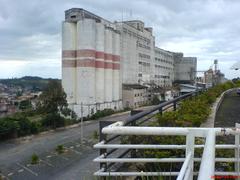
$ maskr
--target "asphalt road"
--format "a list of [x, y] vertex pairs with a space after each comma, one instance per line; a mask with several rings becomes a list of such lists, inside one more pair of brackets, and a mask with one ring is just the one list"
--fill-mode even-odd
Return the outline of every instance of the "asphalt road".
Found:
[[236, 91], [234, 91], [225, 95], [225, 96], [217, 112], [215, 122], [215, 127], [235, 127], [235, 123], [240, 123], [240, 96], [236, 94]]
[[[93, 179], [92, 174], [98, 169], [98, 165], [92, 161], [100, 153], [91, 147], [98, 141], [93, 138], [93, 132], [99, 129], [98, 121], [93, 121], [89, 123], [85, 123], [83, 130], [84, 134], [84, 143], [81, 145], [81, 131], [80, 133], [81, 127], [79, 126], [48, 132], [33, 136], [2, 142], [0, 144], [0, 175], [4, 176], [7, 179], [69, 179], [67, 180], [74, 179]], [[125, 114], [115, 115], [101, 119], [101, 120], [118, 121], [125, 119], [130, 113], [123, 113]], [[40, 158], [40, 163], [37, 165], [30, 165], [31, 154], [36, 153]], [[66, 152], [60, 155], [55, 152], [56, 146], [62, 144], [66, 147]]]
[[[236, 94], [236, 91], [229, 92], [231, 93], [226, 94], [218, 110], [216, 115], [214, 127], [235, 127], [235, 123], [240, 123], [240, 96]], [[222, 136], [216, 138], [217, 142], [219, 142], [227, 144], [234, 144], [234, 136]]]

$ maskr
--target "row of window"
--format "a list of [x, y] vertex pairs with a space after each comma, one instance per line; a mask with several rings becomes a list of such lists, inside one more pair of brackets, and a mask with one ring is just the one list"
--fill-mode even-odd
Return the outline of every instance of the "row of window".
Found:
[[140, 58], [149, 59], [152, 57], [146, 54], [140, 53], [139, 52], [139, 56]]
[[139, 94], [135, 94], [135, 98], [136, 97], [142, 96], [142, 93], [137, 93]]
[[149, 66], [150, 68], [150, 63], [144, 62], [139, 61], [139, 64], [145, 66]]
[[156, 58], [155, 56], [155, 60], [161, 62], [173, 65], [173, 62], [169, 61], [168, 61], [164, 59]]
[[155, 53], [160, 55], [163, 56], [170, 58], [173, 58], [173, 55], [172, 55], [167, 52], [164, 53], [164, 52], [159, 51], [155, 50]]
[[151, 50], [151, 47], [143, 44], [137, 41], [137, 47], [139, 47], [149, 50]]
[[155, 65], [155, 68], [167, 69], [168, 70], [173, 70], [173, 68], [168, 67], [159, 65]]
[[155, 75], [155, 78], [161, 78], [166, 79], [170, 79], [170, 76], [162, 75]]

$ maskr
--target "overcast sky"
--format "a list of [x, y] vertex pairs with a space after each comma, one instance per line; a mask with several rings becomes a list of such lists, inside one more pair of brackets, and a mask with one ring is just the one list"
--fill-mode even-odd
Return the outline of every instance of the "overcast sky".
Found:
[[47, 77], [61, 78], [61, 23], [64, 19], [64, 11], [73, 7], [83, 8], [111, 21], [118, 20], [122, 20], [139, 19], [145, 22], [145, 25], [153, 27], [154, 34], [156, 38], [156, 44], [160, 47], [172, 51], [183, 52], [185, 56], [196, 56], [198, 59], [198, 70], [207, 70], [213, 63], [213, 59], [219, 59], [219, 67], [227, 78], [232, 78], [240, 75], [240, 71], [235, 71], [230, 69], [234, 63], [240, 60], [240, 0], [0, 0], [0, 78], [6, 78], [19, 77], [27, 75]]

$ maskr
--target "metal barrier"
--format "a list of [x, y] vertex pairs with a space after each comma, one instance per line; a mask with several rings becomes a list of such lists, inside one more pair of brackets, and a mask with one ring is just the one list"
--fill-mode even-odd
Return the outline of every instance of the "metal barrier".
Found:
[[[177, 180], [192, 180], [194, 175], [198, 175], [198, 179], [201, 180], [212, 179], [216, 175], [238, 175], [238, 172], [215, 172], [215, 162], [235, 162], [235, 167], [239, 170], [239, 140], [240, 128], [192, 128], [170, 127], [157, 127], [135, 126], [145, 122], [152, 118], [156, 112], [162, 112], [170, 107], [176, 110], [177, 104], [183, 99], [194, 96], [199, 92], [193, 92], [167, 102], [160, 104], [150, 110], [137, 113], [123, 121], [114, 122], [102, 122], [100, 126], [100, 142], [93, 147], [100, 149], [100, 156], [94, 159], [94, 162], [100, 163], [100, 170], [94, 173], [97, 176], [105, 177], [110, 176], [133, 176], [137, 177], [150, 176], [177, 176]], [[117, 171], [122, 163], [183, 163], [179, 172], [139, 172]], [[136, 144], [131, 142], [127, 144], [122, 142], [120, 143], [119, 137], [127, 135], [133, 135], [136, 139], [137, 135], [156, 136], [186, 136], [186, 144]], [[137, 157], [136, 152], [141, 149], [181, 149], [185, 150], [185, 157], [151, 158]], [[215, 149], [235, 149], [235, 157], [231, 158], [215, 158]], [[215, 140], [216, 136], [225, 136], [228, 135], [235, 135], [235, 144], [215, 144]], [[194, 150], [200, 148], [204, 148], [203, 151], [202, 158], [198, 158], [194, 157]], [[199, 137], [205, 139], [205, 144], [195, 145], [195, 138]], [[200, 166], [199, 170], [194, 172], [194, 162], [200, 162]], [[111, 154], [116, 153], [115, 156]]]
[[[220, 144], [216, 145], [215, 140], [216, 136], [236, 135], [239, 139], [240, 129], [236, 128], [185, 128], [163, 127], [129, 127], [121, 126], [116, 123], [114, 124], [103, 128], [103, 133], [107, 134], [128, 135], [137, 135], [174, 136], [186, 136], [186, 145], [166, 145], [144, 144], [107, 144], [103, 141], [99, 143], [94, 146], [95, 148], [104, 149], [172, 149], [185, 149], [185, 158], [180, 157], [178, 158], [138, 158], [128, 157], [124, 158], [120, 157], [106, 157], [109, 155], [106, 153], [102, 154], [93, 161], [103, 163], [158, 163], [162, 163], [173, 162], [171, 163], [183, 162], [180, 172], [115, 172], [107, 171], [103, 167], [94, 174], [97, 176], [178, 176], [177, 180], [188, 179], [192, 179], [194, 174], [198, 173], [198, 179], [201, 180], [212, 179], [216, 175], [233, 175], [237, 176], [239, 172], [215, 172], [215, 162], [236, 162], [238, 165], [238, 158], [215, 158], [215, 148], [220, 149], [235, 149], [235, 151], [239, 151], [239, 146], [234, 144]], [[194, 150], [197, 148], [204, 148], [202, 158], [194, 158]], [[199, 145], [194, 144], [196, 137], [205, 137], [205, 144]], [[198, 172], [193, 172], [193, 162], [201, 162], [200, 168]]]

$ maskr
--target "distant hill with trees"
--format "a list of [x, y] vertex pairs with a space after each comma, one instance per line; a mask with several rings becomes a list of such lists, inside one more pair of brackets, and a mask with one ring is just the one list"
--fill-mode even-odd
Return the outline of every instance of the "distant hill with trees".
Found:
[[61, 80], [60, 79], [44, 78], [39, 77], [35, 76], [23, 76], [25, 77], [18, 78], [4, 79], [0, 79], [0, 83], [1, 83], [8, 86], [9, 87], [19, 86], [24, 89], [27, 89], [39, 91], [39, 90], [41, 91], [46, 88], [49, 81], [54, 80], [61, 82]]

